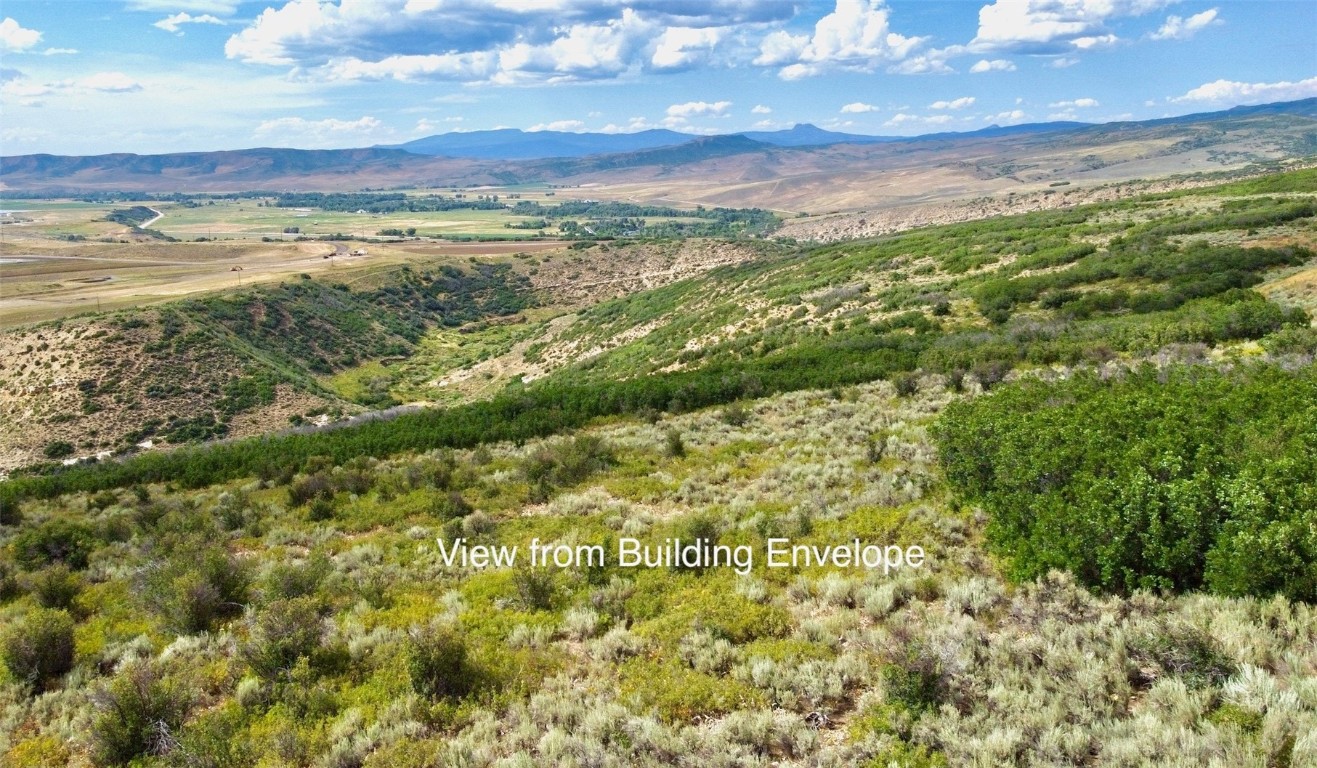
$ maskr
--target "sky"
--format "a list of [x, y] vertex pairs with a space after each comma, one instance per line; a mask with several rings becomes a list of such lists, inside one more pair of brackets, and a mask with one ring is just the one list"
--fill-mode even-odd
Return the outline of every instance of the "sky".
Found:
[[1317, 96], [1317, 1], [1300, 0], [332, 0], [4, 0], [0, 5], [0, 155], [198, 152], [259, 146], [330, 148], [395, 144], [438, 133], [502, 128], [610, 132], [665, 128], [696, 134], [782, 129], [801, 122], [856, 134], [906, 135], [1055, 120], [1098, 122], [1145, 119]]

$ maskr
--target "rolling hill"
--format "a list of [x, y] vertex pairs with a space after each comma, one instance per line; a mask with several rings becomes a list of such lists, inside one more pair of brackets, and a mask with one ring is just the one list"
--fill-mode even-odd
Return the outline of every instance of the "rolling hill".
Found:
[[[1317, 155], [1317, 98], [1148, 121], [1099, 124], [1045, 123], [901, 138], [837, 134], [803, 124], [787, 131], [692, 138], [678, 143], [613, 151], [593, 143], [598, 135], [507, 132], [443, 135], [427, 146], [437, 152], [443, 142], [469, 141], [468, 151], [488, 154], [521, 153], [522, 159], [434, 156], [393, 148], [334, 150], [259, 149], [146, 156], [120, 154], [85, 157], [33, 155], [0, 158], [0, 189], [44, 194], [85, 190], [170, 191], [236, 191], [257, 189], [354, 190], [364, 188], [536, 183], [592, 186], [591, 197], [802, 211], [860, 210], [958, 198], [1035, 191], [1060, 180], [1079, 185], [1242, 167]], [[641, 144], [685, 139], [681, 133], [647, 132], [624, 139]], [[532, 155], [550, 151], [568, 153], [561, 158], [531, 159]]]

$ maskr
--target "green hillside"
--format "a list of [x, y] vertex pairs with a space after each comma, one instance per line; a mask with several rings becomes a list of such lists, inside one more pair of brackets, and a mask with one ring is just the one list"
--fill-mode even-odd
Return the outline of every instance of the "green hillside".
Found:
[[[336, 429], [215, 444], [70, 467], [37, 466], [0, 484], [0, 754], [7, 764], [442, 766], [599, 765], [862, 766], [1219, 764], [1296, 766], [1317, 763], [1317, 424], [1312, 305], [1292, 300], [1317, 266], [1317, 174], [1310, 170], [1189, 191], [918, 230], [870, 241], [765, 248], [757, 260], [531, 322], [498, 355], [544, 373], [528, 382], [509, 372], [496, 396]], [[420, 341], [439, 327], [518, 312], [540, 301], [517, 270], [475, 265], [470, 270], [397, 273], [367, 290], [311, 282], [171, 305], [154, 322], [180, 324], [161, 344], [162, 360], [217, 338], [289, 383], [385, 357], [432, 355]], [[668, 547], [688, 544], [698, 561], [624, 565], [624, 547]], [[489, 568], [455, 553], [471, 546], [517, 548], [516, 565]], [[466, 325], [476, 342], [507, 330]], [[580, 257], [627, 258], [622, 247]], [[850, 546], [882, 559], [868, 568]]]

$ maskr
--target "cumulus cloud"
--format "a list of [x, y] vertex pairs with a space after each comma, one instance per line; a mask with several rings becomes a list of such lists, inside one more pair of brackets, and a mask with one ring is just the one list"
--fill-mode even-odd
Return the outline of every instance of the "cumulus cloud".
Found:
[[686, 119], [697, 116], [722, 117], [727, 115], [727, 111], [733, 102], [727, 101], [720, 101], [711, 103], [702, 101], [693, 101], [680, 104], [673, 104], [667, 108], [666, 113], [669, 118]]
[[1208, 26], [1221, 23], [1218, 19], [1218, 9], [1213, 8], [1186, 18], [1174, 15], [1168, 16], [1164, 24], [1150, 37], [1155, 40], [1174, 39], [1178, 40], [1189, 39], [1202, 29]]
[[873, 105], [861, 102], [852, 102], [841, 107], [840, 112], [853, 114], [866, 113], [877, 111], [879, 108]]
[[193, 16], [186, 12], [180, 12], [154, 23], [153, 26], [172, 33], [182, 34], [181, 25], [186, 24], [202, 24], [223, 25], [227, 22], [213, 15], [207, 14]]
[[651, 61], [654, 69], [665, 70], [685, 69], [704, 61], [726, 34], [725, 28], [704, 28], [672, 27], [665, 30], [659, 37]]
[[956, 71], [946, 63], [947, 50], [935, 50], [926, 54], [912, 55], [901, 61], [890, 65], [887, 69], [888, 73], [913, 75], [928, 74], [952, 74]]
[[1107, 30], [1108, 22], [1123, 17], [1140, 16], [1170, 4], [1176, 0], [996, 0], [980, 9], [978, 31], [968, 48], [980, 52], [1006, 52], [1036, 54], [1058, 54], [1114, 44], [1119, 38]]
[[536, 124], [527, 129], [529, 132], [547, 131], [570, 132], [581, 132], [585, 127], [585, 123], [579, 120], [560, 120], [547, 123]]
[[317, 0], [289, 0], [266, 9], [225, 43], [227, 57], [250, 64], [288, 67], [299, 76], [333, 80], [448, 80], [505, 84], [574, 82], [613, 78], [644, 71], [675, 71], [709, 61], [723, 41], [743, 24], [755, 28], [792, 17], [795, 8], [789, 0], [708, 0], [703, 3], [646, 1], [623, 5], [612, 0], [377, 0], [370, 2], [321, 3]]
[[123, 93], [140, 91], [144, 88], [140, 83], [122, 72], [100, 72], [76, 81], [76, 85], [96, 91], [111, 93]]
[[773, 111], [770, 107], [763, 105], [756, 105], [750, 110], [754, 114], [769, 114]]
[[761, 41], [759, 56], [753, 62], [758, 65], [780, 67], [778, 75], [784, 79], [793, 80], [818, 75], [837, 69], [871, 72], [882, 65], [901, 62], [926, 39], [904, 36], [891, 31], [888, 12], [883, 0], [836, 0], [835, 9], [817, 22], [812, 34], [793, 35], [785, 31], [775, 31]]
[[663, 127], [662, 126], [653, 124], [643, 117], [632, 117], [625, 125], [621, 125], [610, 123], [601, 128], [599, 132], [608, 134], [631, 133]]
[[372, 116], [364, 116], [356, 120], [343, 120], [332, 118], [309, 120], [299, 117], [284, 117], [261, 122], [252, 133], [259, 140], [303, 146], [340, 146], [346, 143], [350, 144], [379, 134], [382, 128], [382, 122]]
[[930, 109], [941, 110], [957, 110], [966, 108], [973, 105], [976, 101], [976, 97], [962, 97], [952, 100], [942, 100], [936, 101], [929, 105]]
[[1050, 61], [1049, 66], [1058, 69], [1069, 67], [1079, 63], [1079, 59], [1077, 57], [1067, 56], [1055, 57]]
[[6, 17], [0, 23], [0, 51], [9, 52], [22, 52], [31, 48], [41, 40], [43, 34], [36, 30], [24, 28], [14, 18]]
[[1222, 79], [1199, 86], [1178, 97], [1173, 97], [1168, 100], [1174, 103], [1212, 103], [1225, 105], [1252, 104], [1303, 99], [1317, 96], [1317, 76], [1296, 82], [1282, 81], [1271, 83], [1247, 83]]
[[1058, 108], [1066, 109], [1073, 108], [1093, 108], [1101, 105], [1096, 99], [1090, 98], [1080, 98], [1073, 100], [1067, 100], [1050, 103], [1048, 106], [1055, 109]]
[[982, 119], [986, 122], [1001, 125], [1017, 124], [1025, 120], [1027, 116], [1023, 110], [1016, 109], [1016, 110], [1001, 112], [995, 115], [986, 116]]
[[1008, 60], [1002, 59], [995, 59], [993, 60], [983, 59], [974, 64], [969, 71], [972, 73], [983, 73], [995, 71], [1015, 71], [1016, 67], [1014, 63]]
[[898, 113], [882, 125], [886, 127], [899, 128], [910, 126], [941, 126], [952, 122], [953, 118], [949, 115], [919, 116], [907, 113]]

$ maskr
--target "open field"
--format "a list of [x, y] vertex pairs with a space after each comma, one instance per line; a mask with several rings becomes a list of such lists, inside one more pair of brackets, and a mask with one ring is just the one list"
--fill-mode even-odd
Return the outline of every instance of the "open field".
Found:
[[[375, 267], [437, 256], [459, 259], [497, 257], [519, 252], [541, 252], [564, 247], [555, 241], [465, 243], [436, 241], [367, 243], [359, 241], [295, 242], [294, 236], [281, 234], [284, 226], [306, 225], [297, 212], [255, 206], [255, 200], [217, 201], [215, 205], [192, 208], [164, 202], [146, 202], [164, 215], [151, 227], [184, 241], [172, 243], [142, 235], [132, 228], [103, 220], [109, 211], [135, 203], [92, 204], [69, 201], [23, 201], [4, 203], [15, 221], [3, 225], [0, 241], [0, 327], [11, 327], [93, 311], [142, 306], [183, 296], [278, 281], [302, 274], [342, 273], [338, 279], [350, 283]], [[347, 224], [354, 218], [367, 238], [382, 228], [412, 226], [409, 216], [372, 216], [316, 212], [325, 221], [323, 228], [309, 228], [317, 234], [356, 234]], [[434, 228], [450, 227], [464, 234], [505, 233], [495, 211], [459, 211], [426, 215]], [[352, 251], [365, 248], [367, 256], [351, 256]], [[68, 235], [82, 236], [86, 240], [61, 239]], [[205, 237], [204, 242], [185, 242]]]

